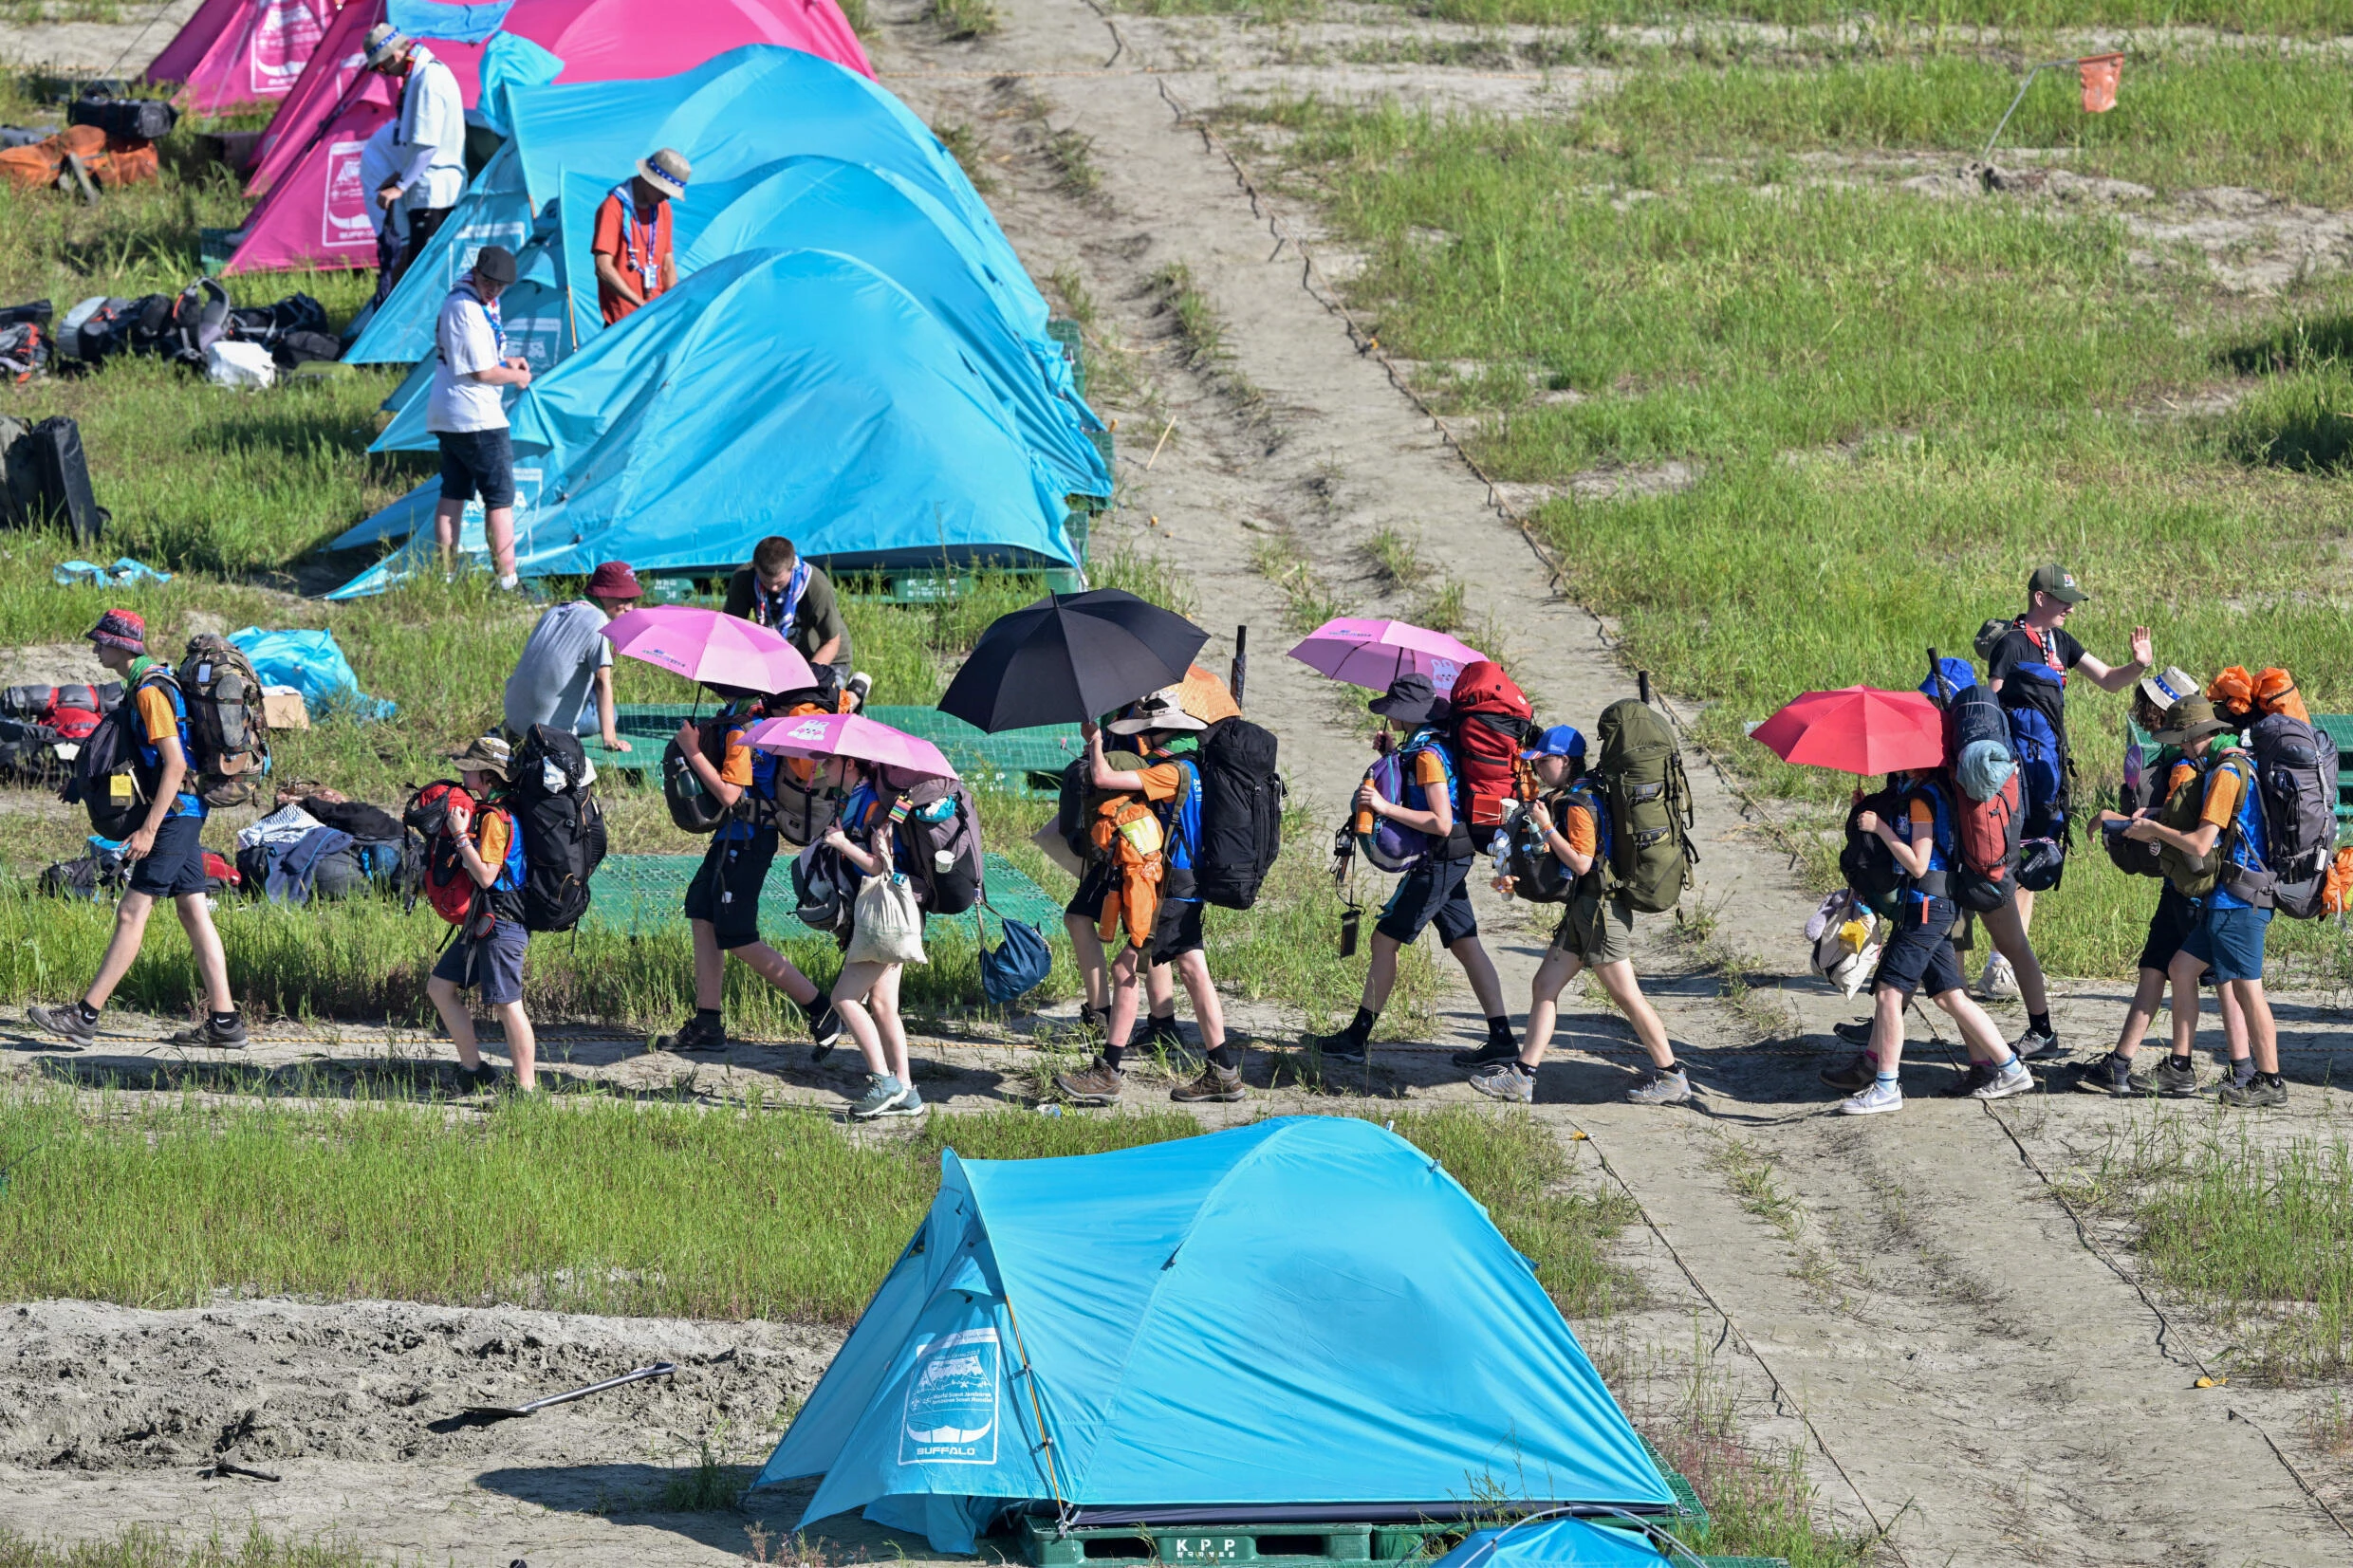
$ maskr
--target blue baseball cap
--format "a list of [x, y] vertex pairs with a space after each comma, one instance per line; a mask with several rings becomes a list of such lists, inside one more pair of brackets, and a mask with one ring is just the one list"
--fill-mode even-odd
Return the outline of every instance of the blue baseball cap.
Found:
[[1573, 726], [1558, 725], [1539, 731], [1535, 737], [1535, 744], [1520, 753], [1526, 760], [1550, 755], [1583, 759], [1587, 749], [1585, 738]]

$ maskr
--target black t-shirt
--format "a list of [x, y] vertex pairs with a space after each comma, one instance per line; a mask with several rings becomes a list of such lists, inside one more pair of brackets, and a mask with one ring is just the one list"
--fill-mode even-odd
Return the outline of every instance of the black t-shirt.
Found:
[[[1989, 679], [2001, 684], [2006, 697], [2010, 693], [2013, 673], [2020, 664], [2049, 664], [2051, 652], [2029, 630], [2013, 625], [1999, 640], [1989, 662]], [[2072, 671], [2085, 654], [2083, 645], [2064, 628], [2053, 628], [2040, 636], [2055, 647], [2061, 671]]]

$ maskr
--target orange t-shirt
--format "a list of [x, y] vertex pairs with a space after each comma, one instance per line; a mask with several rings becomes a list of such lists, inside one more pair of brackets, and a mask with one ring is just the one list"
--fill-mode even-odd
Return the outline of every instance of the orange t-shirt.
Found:
[[[668, 201], [658, 202], [651, 218], [634, 212], [630, 214], [630, 244], [622, 240], [622, 197], [610, 193], [597, 210], [592, 236], [592, 252], [613, 258], [616, 268], [636, 285], [648, 302], [664, 292], [672, 280], [671, 222]], [[609, 325], [621, 321], [639, 306], [599, 281], [599, 302], [604, 323]], [[654, 275], [649, 280], [644, 274], [649, 267]]]

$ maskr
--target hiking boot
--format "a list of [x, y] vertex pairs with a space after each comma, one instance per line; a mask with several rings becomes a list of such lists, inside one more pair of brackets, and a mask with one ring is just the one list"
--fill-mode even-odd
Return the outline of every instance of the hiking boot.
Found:
[[1512, 1103], [1534, 1104], [1535, 1074], [1513, 1061], [1492, 1065], [1468, 1079], [1470, 1087], [1486, 1097]]
[[1880, 1084], [1875, 1079], [1872, 1084], [1839, 1103], [1837, 1110], [1843, 1115], [1861, 1116], [1901, 1111], [1904, 1099], [1899, 1084]]
[[895, 1103], [884, 1107], [878, 1115], [894, 1117], [912, 1117], [923, 1116], [928, 1108], [915, 1086], [909, 1083], [900, 1098]]
[[812, 1064], [822, 1062], [836, 1045], [843, 1032], [842, 1022], [828, 999], [810, 1019], [812, 1048], [810, 1060]]
[[1491, 1038], [1476, 1050], [1454, 1052], [1450, 1059], [1454, 1066], [1476, 1072], [1502, 1062], [1518, 1061], [1520, 1046], [1516, 1042], [1498, 1038]]
[[1876, 1079], [1875, 1060], [1868, 1053], [1860, 1053], [1843, 1065], [1822, 1069], [1818, 1077], [1825, 1085], [1843, 1092], [1851, 1093], [1868, 1087]]
[[1843, 1022], [1833, 1024], [1831, 1031], [1835, 1037], [1843, 1042], [1862, 1047], [1870, 1044], [1874, 1022], [1868, 1018], [1861, 1021]]
[[[2130, 1061], [2111, 1052], [2088, 1066], [2077, 1083], [2078, 1090], [2118, 1098], [2136, 1098], [2149, 1094], [2152, 1084], [2149, 1077], [2132, 1072]], [[2190, 1075], [2194, 1086], [2195, 1071]]]
[[728, 1042], [723, 1021], [705, 1023], [699, 1014], [693, 1016], [675, 1032], [656, 1037], [653, 1049], [676, 1053], [713, 1052], [725, 1049]]
[[1201, 1075], [1191, 1082], [1170, 1090], [1170, 1100], [1180, 1103], [1214, 1102], [1230, 1103], [1242, 1102], [1247, 1097], [1239, 1068], [1222, 1068], [1213, 1062], [1205, 1064]]
[[65, 1042], [70, 1048], [78, 1050], [92, 1045], [96, 1037], [95, 1024], [84, 1019], [79, 1004], [66, 1004], [56, 1007], [30, 1005], [26, 1010], [28, 1020], [41, 1029]]
[[1117, 1101], [1123, 1086], [1123, 1073], [1098, 1058], [1085, 1068], [1054, 1076], [1054, 1086], [1073, 1102], [1084, 1105], [1107, 1105]]
[[2284, 1081], [2260, 1075], [2244, 1085], [2233, 1081], [2223, 1084], [2217, 1095], [2219, 1103], [2228, 1107], [2247, 1109], [2267, 1108], [2284, 1108], [2288, 1103], [2288, 1095]]
[[2064, 1057], [2069, 1054], [2053, 1030], [2037, 1030], [2030, 1027], [2010, 1044], [2015, 1057], [2022, 1061], [2045, 1061]]
[[901, 1083], [893, 1076], [869, 1073], [866, 1078], [865, 1091], [848, 1106], [848, 1113], [854, 1119], [870, 1120], [900, 1103], [910, 1093], [910, 1087]]
[[1185, 1042], [1180, 1027], [1174, 1014], [1165, 1017], [1147, 1016], [1140, 1037], [1134, 1042], [1140, 1047], [1164, 1047], [1170, 1049], [1183, 1049]]
[[1968, 1064], [1961, 1078], [1948, 1084], [1937, 1092], [1941, 1098], [1975, 1098], [1996, 1076], [1991, 1064], [1973, 1060]]
[[1673, 1072], [1647, 1071], [1642, 1082], [1627, 1092], [1625, 1098], [1630, 1104], [1663, 1106], [1689, 1103], [1694, 1097], [1686, 1073], [1679, 1069]]
[[167, 1037], [165, 1043], [176, 1046], [231, 1049], [245, 1048], [249, 1042], [248, 1031], [242, 1018], [238, 1016], [226, 1025], [216, 1025], [209, 1017], [205, 1022], [178, 1031]]
[[2177, 1061], [2169, 1054], [2153, 1076], [2154, 1086], [2159, 1095], [2169, 1098], [2191, 1098], [2198, 1095], [2198, 1081], [2194, 1058]]
[[1357, 1036], [1348, 1028], [1326, 1035], [1306, 1034], [1303, 1038], [1303, 1044], [1327, 1061], [1362, 1062], [1368, 1059], [1368, 1046], [1365, 1040]]
[[1990, 1069], [1987, 1081], [1973, 1090], [1969, 1098], [1984, 1100], [2000, 1099], [2033, 1091], [2036, 1085], [2032, 1073], [2026, 1063], [2014, 1057], [2000, 1069]]
[[2014, 968], [2005, 956], [1996, 952], [1989, 956], [1978, 983], [1978, 991], [1981, 999], [1995, 1001], [2013, 999], [2019, 994]]

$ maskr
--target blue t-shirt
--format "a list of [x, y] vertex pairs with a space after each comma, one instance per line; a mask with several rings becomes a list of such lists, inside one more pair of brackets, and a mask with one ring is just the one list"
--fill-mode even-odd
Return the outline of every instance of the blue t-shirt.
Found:
[[[1919, 842], [1918, 834], [1927, 833], [1928, 875], [1950, 871], [1956, 839], [1950, 802], [1943, 790], [1931, 780], [1921, 779], [1914, 781], [1903, 792], [1905, 809], [1892, 825], [1897, 837], [1909, 847]], [[1920, 888], [1918, 878], [1905, 877], [1903, 895], [1905, 906], [1924, 905], [1931, 895]], [[1913, 808], [1917, 805], [1927, 806], [1927, 821], [1918, 821]]]
[[[2213, 803], [2216, 788], [2235, 789], [2236, 797], [2233, 826], [2222, 836], [2230, 865], [2259, 872], [2268, 869], [2268, 832], [2253, 783], [2253, 765], [2244, 752], [2215, 750], [2209, 753], [2205, 769], [2203, 802]], [[2252, 908], [2249, 901], [2228, 892], [2227, 882], [2218, 882], [2202, 902], [2212, 909], [2224, 910]]]

